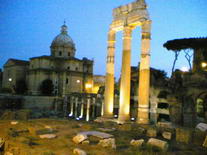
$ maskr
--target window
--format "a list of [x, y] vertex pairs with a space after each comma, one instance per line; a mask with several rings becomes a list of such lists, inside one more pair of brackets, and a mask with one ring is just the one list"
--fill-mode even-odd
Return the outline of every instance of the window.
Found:
[[71, 56], [70, 53], [71, 52], [68, 52], [68, 56]]
[[75, 71], [78, 71], [78, 67], [74, 68], [77, 70]]
[[66, 84], [68, 84], [68, 80], [69, 81], [67, 77], [66, 79]]
[[67, 69], [70, 70], [70, 66], [68, 66]]
[[59, 51], [59, 56], [62, 56], [62, 51]]

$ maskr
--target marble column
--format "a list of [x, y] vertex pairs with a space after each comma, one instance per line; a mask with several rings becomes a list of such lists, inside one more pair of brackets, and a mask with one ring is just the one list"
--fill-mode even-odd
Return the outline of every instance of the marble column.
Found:
[[90, 100], [92, 99], [88, 98], [87, 97], [87, 102], [86, 115], [86, 121], [89, 121], [90, 119]]
[[142, 124], [148, 124], [149, 122], [149, 98], [150, 80], [150, 48], [151, 32], [150, 34], [151, 26], [151, 21], [146, 21], [141, 24], [142, 31], [141, 50], [141, 58], [140, 65], [139, 78], [139, 82], [138, 101], [138, 112], [137, 123]]
[[78, 116], [78, 97], [76, 97], [75, 100], [75, 112], [74, 115], [76, 119]]
[[73, 104], [73, 98], [75, 97], [71, 96], [70, 99], [70, 114], [69, 115], [70, 117], [73, 116], [73, 111], [74, 113], [73, 109], [74, 111]]
[[80, 100], [82, 101], [81, 104], [81, 112], [79, 118], [83, 118], [84, 106], [84, 99]]
[[129, 120], [130, 118], [130, 113], [129, 115], [130, 109], [130, 89], [131, 71], [131, 40], [132, 28], [126, 25], [123, 30], [123, 45], [122, 62], [121, 76], [120, 89], [120, 96], [118, 121], [118, 123], [124, 123], [124, 122]]
[[108, 36], [108, 50], [107, 57], [106, 74], [105, 92], [104, 107], [104, 112], [102, 117], [109, 118], [113, 118], [113, 114], [114, 100], [114, 61], [115, 43], [115, 31], [109, 31]]

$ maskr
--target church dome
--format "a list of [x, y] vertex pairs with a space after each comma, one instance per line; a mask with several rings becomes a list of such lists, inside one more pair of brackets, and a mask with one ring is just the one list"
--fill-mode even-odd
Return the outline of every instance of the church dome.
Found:
[[64, 25], [61, 26], [61, 33], [55, 37], [53, 41], [52, 42], [51, 47], [69, 47], [73, 49], [75, 49], [75, 45], [71, 37], [68, 35], [67, 31], [67, 27], [64, 22]]

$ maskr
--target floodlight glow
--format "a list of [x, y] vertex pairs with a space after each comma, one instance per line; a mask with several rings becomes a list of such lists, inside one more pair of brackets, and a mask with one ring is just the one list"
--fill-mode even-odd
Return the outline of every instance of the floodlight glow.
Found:
[[89, 84], [89, 83], [84, 86], [87, 88], [92, 88], [92, 84]]
[[207, 63], [203, 62], [202, 61], [201, 65], [203, 68], [207, 67]]
[[73, 115], [71, 114], [67, 115], [70, 117]]
[[12, 78], [10, 78], [7, 80], [11, 82], [12, 80]]
[[75, 81], [78, 83], [80, 83], [80, 80]]
[[182, 67], [181, 66], [181, 71], [184, 72], [188, 72], [189, 68], [188, 70], [188, 67], [184, 67], [186, 66]]
[[134, 119], [136, 118], [131, 118], [132, 121], [136, 120]]

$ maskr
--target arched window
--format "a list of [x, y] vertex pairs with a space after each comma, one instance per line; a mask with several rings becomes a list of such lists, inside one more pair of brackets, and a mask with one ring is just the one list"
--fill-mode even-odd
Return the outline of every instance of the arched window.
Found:
[[66, 84], [68, 84], [68, 80], [69, 81], [67, 77], [66, 79]]
[[62, 51], [59, 51], [59, 56], [62, 56]]

